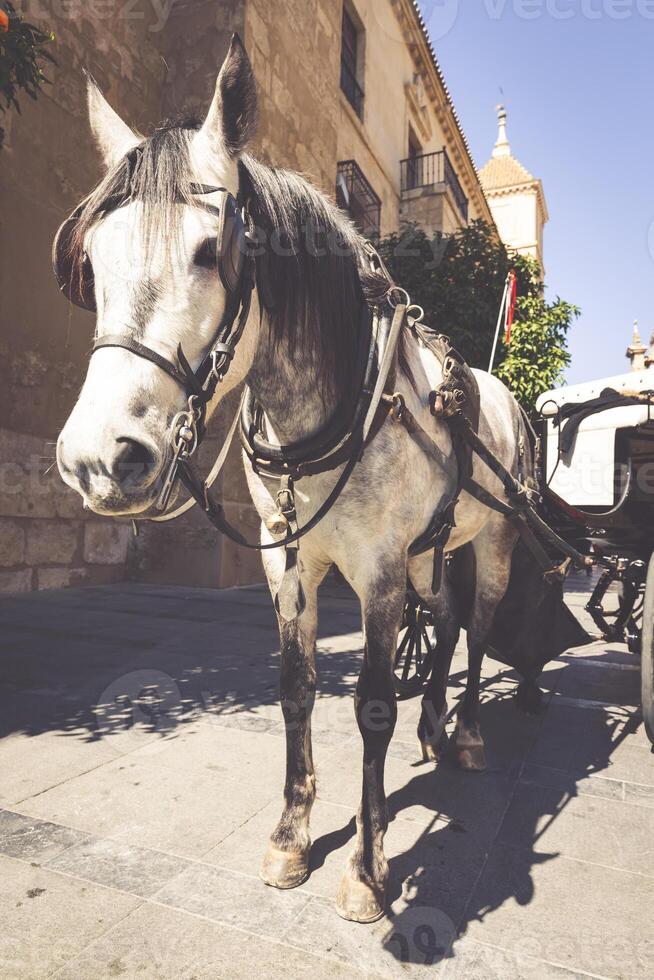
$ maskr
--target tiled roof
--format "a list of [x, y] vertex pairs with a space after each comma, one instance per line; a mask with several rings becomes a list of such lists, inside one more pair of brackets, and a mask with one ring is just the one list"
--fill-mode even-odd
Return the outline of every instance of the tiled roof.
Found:
[[485, 192], [522, 184], [535, 182], [535, 178], [529, 171], [512, 156], [500, 156], [491, 158], [479, 172], [479, 178]]

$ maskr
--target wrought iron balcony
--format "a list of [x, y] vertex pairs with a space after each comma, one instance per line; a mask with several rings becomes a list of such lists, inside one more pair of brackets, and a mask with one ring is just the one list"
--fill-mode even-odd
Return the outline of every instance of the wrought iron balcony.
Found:
[[401, 161], [401, 188], [402, 192], [441, 183], [445, 183], [450, 189], [460, 212], [466, 223], [468, 219], [468, 200], [463, 190], [446, 150], [445, 149], [431, 153], [410, 157]]
[[364, 93], [355, 76], [350, 66], [342, 58], [341, 63], [341, 88], [359, 118], [363, 120], [363, 111]]
[[374, 237], [380, 233], [381, 201], [368, 181], [358, 165], [354, 160], [337, 162], [336, 198], [338, 206], [349, 214], [353, 222], [360, 232], [367, 237]]

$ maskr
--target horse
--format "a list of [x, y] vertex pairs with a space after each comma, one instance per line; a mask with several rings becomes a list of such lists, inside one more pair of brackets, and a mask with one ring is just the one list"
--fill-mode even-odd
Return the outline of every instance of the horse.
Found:
[[[256, 233], [262, 280], [241, 320], [238, 339], [206, 407], [207, 420], [230, 391], [246, 382], [270, 441], [280, 447], [307, 444], [356, 398], [366, 304], [390, 304], [393, 284], [383, 268], [370, 269], [369, 248], [346, 215], [304, 177], [260, 162], [247, 151], [256, 131], [257, 91], [252, 67], [240, 39], [235, 35], [218, 76], [211, 105], [203, 121], [164, 124], [147, 138], [132, 130], [112, 109], [92, 79], [87, 82], [90, 124], [105, 164], [104, 178], [77, 211], [69, 246], [72, 266], [86, 279], [77, 290], [92, 289], [97, 341], [79, 397], [58, 438], [57, 459], [62, 478], [95, 514], [143, 519], [154, 514], [175, 451], [169, 432], [188, 401], [179, 369], [181, 354], [191, 373], [202, 363], [231, 302], [224, 275], [215, 274], [222, 247], [217, 229], [226, 196], [245, 204]], [[317, 790], [311, 744], [311, 712], [317, 685], [315, 661], [319, 585], [330, 568], [336, 566], [360, 600], [364, 639], [363, 657], [353, 704], [363, 744], [363, 782], [354, 843], [338, 891], [336, 910], [345, 919], [369, 923], [383, 915], [388, 872], [383, 843], [388, 821], [384, 783], [385, 758], [397, 717], [393, 665], [408, 581], [433, 613], [438, 656], [423, 695], [418, 733], [424, 756], [438, 761], [443, 745], [447, 679], [463, 619], [454, 589], [447, 576], [435, 587], [431, 554], [410, 555], [410, 546], [425, 530], [437, 509], [457, 494], [458, 471], [453, 434], [430, 410], [430, 395], [443, 379], [443, 364], [413, 332], [403, 329], [394, 382], [406, 408], [430, 435], [435, 451], [429, 453], [389, 414], [383, 417], [328, 512], [303, 535], [292, 564], [301, 597], [293, 613], [277, 608], [281, 657], [280, 698], [286, 729], [286, 773], [282, 814], [269, 840], [259, 875], [267, 885], [283, 889], [301, 884], [309, 874], [310, 814]], [[494, 613], [507, 588], [517, 531], [505, 516], [462, 491], [447, 551], [469, 546], [474, 554], [473, 595], [466, 621], [470, 670], [450, 746], [456, 760], [465, 770], [484, 768], [484, 745], [479, 726], [479, 674]], [[479, 436], [512, 475], [518, 474], [525, 426], [515, 399], [500, 381], [484, 372], [475, 372], [480, 397]], [[274, 548], [279, 541], [277, 484], [244, 457], [249, 490], [260, 517], [263, 564], [272, 595], [278, 597], [289, 568], [289, 549]], [[341, 460], [334, 470], [304, 474], [293, 491], [297, 527], [309, 524], [348, 464]], [[471, 474], [480, 486], [502, 497], [498, 479], [476, 458]], [[102, 343], [109, 334], [123, 341]]]

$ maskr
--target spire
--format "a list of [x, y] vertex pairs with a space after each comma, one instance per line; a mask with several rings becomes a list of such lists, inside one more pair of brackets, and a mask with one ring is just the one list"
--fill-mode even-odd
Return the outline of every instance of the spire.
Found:
[[634, 371], [641, 371], [647, 366], [645, 357], [647, 350], [641, 339], [638, 327], [638, 321], [634, 319], [633, 329], [632, 342], [627, 349], [626, 356], [631, 362], [631, 369]]
[[503, 157], [507, 157], [511, 155], [510, 145], [507, 137], [506, 124], [507, 114], [504, 105], [497, 105], [498, 118], [498, 136], [492, 154], [493, 158]]

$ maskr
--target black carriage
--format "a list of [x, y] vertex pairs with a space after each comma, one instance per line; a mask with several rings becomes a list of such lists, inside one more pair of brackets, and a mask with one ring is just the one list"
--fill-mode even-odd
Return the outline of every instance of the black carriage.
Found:
[[[595, 571], [593, 592], [586, 608], [601, 635], [606, 641], [625, 643], [631, 653], [640, 658], [643, 719], [648, 737], [654, 744], [654, 390], [654, 370], [628, 374], [601, 383], [562, 388], [542, 396], [534, 428], [539, 496], [536, 511], [547, 529], [543, 543], [555, 561], [557, 554], [556, 536], [568, 549], [563, 556], [573, 551], [591, 561]], [[396, 692], [400, 699], [417, 694], [429, 676], [436, 652], [431, 614], [418, 595], [409, 587], [395, 663]], [[512, 663], [525, 676], [520, 664]]]

